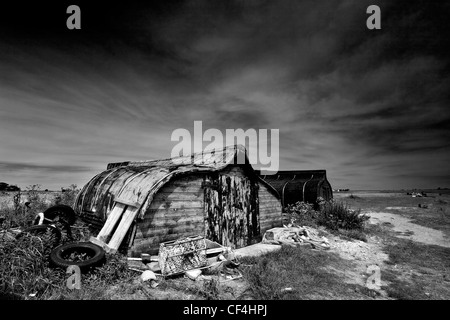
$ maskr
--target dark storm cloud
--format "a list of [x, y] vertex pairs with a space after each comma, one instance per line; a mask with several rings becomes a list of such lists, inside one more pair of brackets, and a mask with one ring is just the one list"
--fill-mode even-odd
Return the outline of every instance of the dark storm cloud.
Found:
[[[449, 5], [443, 1], [280, 1], [253, 1], [183, 1], [115, 4], [79, 2], [82, 12], [82, 30], [70, 31], [65, 28], [65, 2], [54, 5], [37, 3], [26, 9], [14, 4], [5, 7], [0, 22], [0, 151], [5, 163], [23, 163], [23, 158], [35, 159], [37, 172], [45, 172], [56, 163], [59, 168], [94, 168], [92, 172], [63, 177], [80, 184], [109, 162], [167, 157], [173, 144], [170, 140], [171, 131], [180, 127], [192, 130], [194, 120], [203, 120], [203, 129], [280, 128], [280, 156], [282, 169], [327, 169], [332, 185], [346, 184], [350, 187], [382, 188], [384, 184], [406, 187], [424, 183], [433, 187], [433, 181], [450, 184], [450, 172], [448, 168], [450, 129], [449, 95], [448, 24]], [[366, 7], [371, 4], [380, 5], [382, 12], [382, 30], [369, 31], [366, 27]]]

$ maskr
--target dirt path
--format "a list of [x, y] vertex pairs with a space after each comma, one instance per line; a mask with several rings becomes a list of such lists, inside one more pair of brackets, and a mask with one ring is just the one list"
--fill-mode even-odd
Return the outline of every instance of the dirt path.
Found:
[[[385, 261], [388, 261], [388, 255], [382, 251], [383, 244], [376, 239], [371, 237], [365, 242], [357, 240], [351, 241], [344, 240], [334, 236], [330, 236], [329, 240], [331, 248], [330, 252], [336, 252], [342, 258], [351, 262], [353, 267], [344, 269], [331, 267], [329, 269], [339, 275], [344, 277], [345, 282], [359, 285], [365, 288], [367, 280], [370, 275], [368, 268], [375, 265], [383, 269]], [[376, 299], [388, 299], [386, 291], [379, 289], [380, 296]], [[386, 286], [388, 285], [381, 277], [381, 286]]]
[[[332, 271], [344, 277], [348, 283], [352, 283], [365, 286], [369, 275], [368, 270], [368, 266], [375, 265], [381, 268], [381, 270], [385, 269], [385, 263], [389, 258], [387, 254], [383, 252], [383, 244], [381, 240], [376, 237], [369, 237], [367, 242], [357, 241], [359, 240], [347, 241], [330, 235], [329, 240], [330, 240], [331, 250], [339, 254], [343, 259], [350, 260], [353, 264], [353, 268], [344, 270], [331, 267]], [[445, 247], [450, 247], [450, 239], [447, 238], [442, 231], [437, 230], [419, 225], [412, 222], [407, 218], [398, 214], [371, 211], [366, 213], [371, 217], [368, 223], [375, 224], [389, 225], [394, 232], [396, 237], [408, 239], [430, 245], [437, 245]], [[379, 289], [380, 295], [377, 299], [389, 299], [385, 291]], [[389, 285], [381, 277], [381, 287]]]
[[430, 245], [436, 245], [446, 247], [450, 247], [450, 239], [447, 238], [442, 231], [422, 226], [411, 222], [411, 220], [398, 214], [382, 212], [366, 212], [371, 217], [369, 222], [373, 224], [387, 223], [392, 224], [393, 228], [392, 230], [395, 232], [397, 237], [408, 239]]

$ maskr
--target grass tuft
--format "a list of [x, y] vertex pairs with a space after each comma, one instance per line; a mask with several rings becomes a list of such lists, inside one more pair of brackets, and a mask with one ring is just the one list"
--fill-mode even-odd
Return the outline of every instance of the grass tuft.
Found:
[[259, 300], [271, 300], [312, 299], [317, 296], [335, 296], [340, 294], [347, 295], [349, 291], [354, 292], [355, 288], [354, 285], [344, 283], [340, 277], [335, 274], [328, 271], [326, 267], [330, 265], [345, 264], [337, 255], [327, 252], [317, 251], [302, 247], [293, 248], [289, 246], [283, 246], [278, 252], [272, 252], [260, 257], [248, 257], [241, 260], [242, 264], [248, 266], [243, 270], [243, 274], [249, 285], [249, 292], [252, 298]]
[[308, 226], [316, 228], [319, 226], [324, 226], [333, 233], [344, 237], [363, 241], [367, 241], [365, 230], [366, 222], [369, 218], [369, 216], [361, 214], [360, 209], [356, 210], [352, 210], [342, 203], [331, 200], [332, 201], [325, 201], [321, 199], [318, 203], [319, 211], [314, 210], [313, 205], [302, 202], [287, 206], [285, 210], [285, 218], [286, 222], [302, 226]]

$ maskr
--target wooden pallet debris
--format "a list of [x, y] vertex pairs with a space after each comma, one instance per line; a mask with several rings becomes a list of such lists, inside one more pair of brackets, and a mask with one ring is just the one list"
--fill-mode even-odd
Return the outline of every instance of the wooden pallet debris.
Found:
[[139, 210], [139, 206], [135, 206], [130, 204], [126, 204], [121, 202], [116, 202], [107, 219], [103, 227], [97, 236], [98, 237], [91, 237], [89, 241], [103, 248], [107, 253], [116, 253], [137, 214]]

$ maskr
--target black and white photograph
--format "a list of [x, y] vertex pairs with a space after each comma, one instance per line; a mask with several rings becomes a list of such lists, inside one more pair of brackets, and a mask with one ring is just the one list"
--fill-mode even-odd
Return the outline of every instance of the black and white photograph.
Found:
[[[450, 5], [449, 1], [401, 0], [290, 0], [62, 1], [17, 1], [0, 4], [0, 300], [169, 300], [175, 303], [172, 308], [165, 304], [168, 317], [255, 318], [277, 317], [281, 300], [450, 300]], [[298, 312], [293, 304], [283, 305], [285, 312]]]

